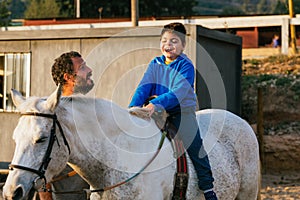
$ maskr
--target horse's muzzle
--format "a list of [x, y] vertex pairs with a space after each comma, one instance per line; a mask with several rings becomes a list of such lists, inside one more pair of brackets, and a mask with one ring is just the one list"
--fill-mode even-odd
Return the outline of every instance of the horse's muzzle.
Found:
[[13, 191], [9, 191], [9, 193], [7, 193], [7, 191], [3, 193], [4, 200], [31, 200], [33, 198], [35, 191], [35, 189], [33, 188], [31, 188], [28, 195], [26, 195], [26, 193], [23, 187], [21, 186], [23, 185], [18, 185]]

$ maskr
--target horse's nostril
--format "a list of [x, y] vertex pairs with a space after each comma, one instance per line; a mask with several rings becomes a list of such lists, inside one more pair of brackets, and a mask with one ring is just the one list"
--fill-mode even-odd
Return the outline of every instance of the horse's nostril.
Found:
[[22, 187], [19, 186], [19, 188], [18, 186], [14, 192], [13, 196], [13, 200], [17, 200], [22, 199], [23, 195], [23, 191]]

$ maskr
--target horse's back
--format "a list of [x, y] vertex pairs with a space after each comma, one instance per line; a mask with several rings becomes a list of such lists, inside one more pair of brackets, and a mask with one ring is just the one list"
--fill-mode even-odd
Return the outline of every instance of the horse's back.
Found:
[[[197, 118], [204, 145], [209, 157], [215, 179], [215, 185], [217, 192], [226, 196], [226, 193], [235, 193], [238, 199], [256, 199], [258, 188], [259, 177], [260, 175], [259, 164], [258, 143], [255, 135], [251, 127], [247, 122], [236, 115], [227, 111], [218, 109], [205, 109], [197, 112]], [[225, 188], [228, 183], [233, 185], [230, 192]]]

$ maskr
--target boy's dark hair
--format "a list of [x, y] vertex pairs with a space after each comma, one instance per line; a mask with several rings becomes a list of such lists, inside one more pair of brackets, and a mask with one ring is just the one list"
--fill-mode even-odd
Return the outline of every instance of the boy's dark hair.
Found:
[[175, 34], [180, 38], [182, 43], [185, 44], [185, 43], [186, 30], [183, 24], [178, 22], [173, 22], [175, 23], [171, 23], [164, 26], [161, 32], [161, 36], [166, 32], [171, 32]]
[[66, 80], [64, 80], [64, 74], [66, 73], [72, 75], [74, 75], [74, 70], [73, 63], [71, 59], [72, 58], [77, 57], [81, 57], [81, 56], [78, 52], [72, 51], [71, 52], [63, 53], [60, 57], [56, 58], [54, 63], [52, 66], [52, 71], [51, 69], [52, 75], [52, 77], [56, 85], [60, 84], [63, 85], [65, 84]]

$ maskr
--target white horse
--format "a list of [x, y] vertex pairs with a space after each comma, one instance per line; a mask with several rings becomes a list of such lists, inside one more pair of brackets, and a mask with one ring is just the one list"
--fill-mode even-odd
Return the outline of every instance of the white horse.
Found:
[[[129, 179], [145, 166], [157, 151], [157, 147], [161, 139], [161, 133], [152, 120], [148, 121], [130, 115], [128, 111], [109, 101], [101, 99], [94, 99], [83, 97], [61, 97], [59, 88], [47, 98], [30, 97], [26, 100], [18, 91], [12, 91], [13, 102], [21, 113], [43, 113], [49, 115], [22, 115], [12, 137], [17, 142], [12, 163], [12, 169], [9, 174], [3, 190], [3, 199], [29, 199], [37, 184], [33, 183], [44, 178], [49, 181], [63, 170], [66, 164], [70, 165], [76, 172], [90, 184], [92, 190], [107, 187]], [[258, 192], [260, 171], [257, 139], [250, 126], [244, 120], [229, 112], [217, 109], [210, 109], [197, 112], [197, 117], [200, 129], [212, 168], [214, 178], [215, 192], [220, 200], [252, 200], [256, 199]], [[151, 164], [141, 173], [131, 180], [120, 186], [103, 192], [95, 192], [91, 194], [91, 199], [103, 199], [112, 200], [116, 199], [165, 200], [170, 199], [173, 189], [174, 174], [176, 170], [176, 162], [173, 156], [173, 151], [167, 138], [163, 144], [162, 148]], [[187, 195], [187, 199], [191, 200], [198, 199], [203, 200], [204, 196], [197, 186], [197, 179], [191, 162], [189, 162], [189, 181]], [[48, 167], [41, 163], [50, 144], [51, 127], [56, 127], [56, 133], [57, 141], [54, 140], [50, 161]], [[60, 132], [58, 127], [53, 125], [54, 119], [50, 118], [55, 112], [64, 132]], [[45, 175], [39, 172], [41, 168], [45, 168]], [[67, 144], [63, 138], [63, 134], [66, 138]], [[69, 152], [67, 143], [70, 148]]]

